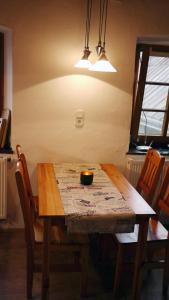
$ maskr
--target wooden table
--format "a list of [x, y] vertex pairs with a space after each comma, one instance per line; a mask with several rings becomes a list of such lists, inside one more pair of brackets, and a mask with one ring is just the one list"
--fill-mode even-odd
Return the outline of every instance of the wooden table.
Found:
[[[64, 211], [59, 191], [57, 187], [55, 175], [53, 165], [52, 163], [39, 163], [38, 166], [38, 184], [39, 206], [39, 217], [44, 218], [44, 234], [43, 257], [42, 282], [42, 289], [47, 288], [49, 281], [49, 261], [50, 257], [49, 254], [50, 236], [49, 232], [50, 232], [51, 221], [54, 217], [54, 219], [64, 218]], [[141, 266], [144, 256], [144, 252], [147, 235], [148, 222], [149, 218], [155, 214], [155, 213], [142, 197], [138, 193], [127, 180], [117, 168], [112, 164], [101, 164], [102, 169], [104, 170], [124, 197], [130, 207], [132, 208], [136, 215], [136, 223], [141, 225], [139, 227], [139, 232], [137, 248], [135, 261], [134, 274], [132, 293], [132, 299], [138, 300], [140, 296]]]

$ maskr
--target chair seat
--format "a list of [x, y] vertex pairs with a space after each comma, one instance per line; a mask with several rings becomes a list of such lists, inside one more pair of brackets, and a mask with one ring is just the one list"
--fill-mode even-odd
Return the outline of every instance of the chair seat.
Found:
[[[61, 225], [55, 225], [51, 226], [51, 242], [55, 244], [70, 244], [75, 245], [75, 244], [79, 245], [84, 244], [88, 244], [89, 242], [88, 235], [86, 234], [71, 234], [67, 232], [66, 227], [67, 226]], [[44, 226], [43, 224], [43, 220], [39, 219], [38, 218], [34, 224], [35, 241], [39, 243], [42, 243], [43, 241], [43, 230]]]
[[[158, 221], [155, 227], [152, 225], [155, 223], [149, 223], [148, 233], [147, 240], [151, 242], [160, 240], [167, 240], [168, 236], [168, 232], [162, 224]], [[130, 233], [126, 233], [116, 234], [115, 236], [119, 243], [123, 244], [127, 244], [136, 243], [138, 240], [138, 232], [139, 226], [137, 223], [134, 228], [134, 232]]]

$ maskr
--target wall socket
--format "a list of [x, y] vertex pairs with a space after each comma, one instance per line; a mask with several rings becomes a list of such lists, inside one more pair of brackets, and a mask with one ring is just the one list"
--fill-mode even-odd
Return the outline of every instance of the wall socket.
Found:
[[77, 111], [76, 109], [75, 116], [75, 127], [78, 128], [82, 128], [84, 125], [84, 119], [85, 113], [84, 115], [84, 110], [80, 109], [78, 109]]

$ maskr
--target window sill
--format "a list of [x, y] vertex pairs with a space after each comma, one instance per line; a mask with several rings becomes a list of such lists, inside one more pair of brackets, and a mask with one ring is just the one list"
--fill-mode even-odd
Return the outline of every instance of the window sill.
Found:
[[5, 149], [0, 149], [0, 153], [3, 154], [13, 154], [14, 152], [11, 148], [7, 148]]
[[[144, 155], [148, 152], [146, 151], [140, 151], [135, 148], [131, 148], [127, 153], [127, 155]], [[169, 156], [169, 149], [163, 148], [153, 148], [151, 149], [155, 149], [160, 152], [161, 155]]]

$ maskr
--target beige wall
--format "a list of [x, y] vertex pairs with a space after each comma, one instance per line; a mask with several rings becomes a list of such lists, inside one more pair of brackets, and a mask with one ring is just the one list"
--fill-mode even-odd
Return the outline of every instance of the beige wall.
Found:
[[[107, 34], [107, 56], [118, 71], [117, 73], [96, 73], [75, 69], [73, 66], [81, 56], [84, 45], [84, 26], [85, 0], [0, 0], [0, 25], [5, 26], [12, 29], [13, 37], [13, 107], [12, 140], [13, 149], [17, 143], [21, 143], [28, 158], [31, 174], [35, 174], [35, 163], [39, 161], [78, 161], [113, 162], [122, 168], [125, 161], [125, 155], [128, 147], [132, 97], [132, 88], [134, 64], [135, 44], [138, 36], [164, 36], [168, 35], [169, 5], [169, 0], [130, 0], [116, 1], [110, 0]], [[97, 17], [99, 6], [99, 0], [94, 0], [90, 40], [90, 45], [92, 52], [91, 59], [95, 61], [96, 57], [94, 48], [97, 43], [98, 24]], [[82, 129], [74, 127], [76, 109], [83, 109], [85, 113], [85, 123]], [[17, 204], [17, 199], [14, 191], [12, 195]], [[36, 191], [36, 183], [33, 187]], [[16, 221], [18, 217], [16, 212]]]

